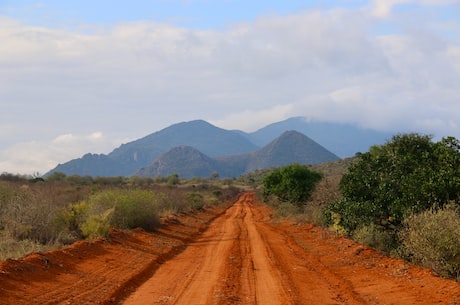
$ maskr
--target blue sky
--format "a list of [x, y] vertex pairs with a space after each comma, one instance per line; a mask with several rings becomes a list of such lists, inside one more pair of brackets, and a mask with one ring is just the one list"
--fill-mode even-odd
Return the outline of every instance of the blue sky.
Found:
[[86, 0], [80, 1], [3, 1], [3, 11], [9, 15], [24, 20], [27, 24], [53, 26], [68, 26], [77, 23], [108, 25], [119, 22], [132, 22], [153, 20], [159, 22], [165, 22], [180, 26], [203, 29], [222, 27], [238, 22], [255, 20], [259, 15], [276, 14], [288, 14], [310, 9], [324, 9], [336, 7], [338, 2], [341, 6], [350, 8], [362, 6], [367, 1], [276, 1], [272, 0], [262, 1], [252, 1], [234, 0], [216, 1], [202, 0], [195, 1], [191, 0], [175, 1], [162, 0], [140, 1], [105, 0], [91, 1]]
[[0, 172], [28, 173], [49, 171], [58, 164], [81, 156], [85, 153], [107, 153], [120, 145], [181, 121], [204, 119], [220, 127], [250, 131], [293, 116], [302, 116], [319, 121], [347, 123], [366, 128], [395, 132], [417, 131], [441, 137], [450, 135], [460, 137], [460, 0], [368, 0], [288, 1], [193, 0], [173, 1], [164, 0], [124, 1], [8, 1], [0, 1]]

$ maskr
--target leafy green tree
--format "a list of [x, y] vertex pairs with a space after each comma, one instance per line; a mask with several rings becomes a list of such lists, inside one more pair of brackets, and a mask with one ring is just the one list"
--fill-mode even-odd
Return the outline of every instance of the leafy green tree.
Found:
[[280, 200], [286, 202], [290, 202], [298, 206], [302, 206], [308, 198], [313, 190], [317, 182], [321, 181], [322, 175], [319, 173], [311, 170], [307, 167], [299, 164], [291, 164], [291, 165], [279, 168], [268, 175], [263, 179], [264, 190], [263, 193], [264, 199], [267, 200], [270, 196], [274, 195]]
[[348, 173], [343, 176], [340, 186], [343, 195], [343, 199], [330, 205], [328, 211], [330, 219], [335, 215], [339, 215], [341, 226], [349, 233], [360, 226], [372, 224], [380, 225], [385, 229], [394, 229], [400, 225], [405, 216], [411, 213], [417, 213], [435, 207], [439, 208], [443, 206], [450, 200], [460, 200], [460, 143], [454, 138], [450, 137], [436, 143], [432, 142], [431, 136], [412, 133], [394, 136], [391, 141], [381, 146], [372, 147], [369, 152], [362, 154], [359, 161], [350, 167]]

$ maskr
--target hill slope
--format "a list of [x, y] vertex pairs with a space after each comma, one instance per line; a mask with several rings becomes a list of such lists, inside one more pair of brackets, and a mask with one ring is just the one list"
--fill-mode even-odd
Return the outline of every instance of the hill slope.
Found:
[[72, 160], [64, 164], [59, 165], [44, 176], [48, 176], [54, 172], [62, 172], [68, 175], [81, 174], [93, 176], [130, 176], [141, 168], [146, 166], [152, 162], [162, 154], [177, 146], [191, 146], [205, 154], [211, 156], [219, 156], [223, 155], [244, 153], [258, 149], [258, 146], [253, 143], [246, 137], [235, 131], [226, 130], [212, 125], [202, 120], [194, 120], [196, 121], [184, 122], [175, 124], [137, 140], [124, 144], [117, 148], [107, 155], [98, 155], [100, 159], [84, 157]]
[[286, 131], [280, 136], [258, 151], [251, 153], [251, 159], [245, 171], [248, 172], [273, 166], [277, 167], [287, 165], [292, 163], [307, 164], [315, 164], [337, 160], [339, 157], [326, 149], [308, 137], [296, 131]]
[[346, 124], [322, 122], [318, 122], [301, 117], [294, 117], [282, 121], [271, 124], [247, 135], [250, 140], [259, 146], [263, 146], [272, 141], [274, 134], [278, 135], [289, 130], [295, 130], [306, 135], [327, 149], [333, 152], [341, 158], [354, 156], [358, 152], [365, 152], [369, 150], [370, 146], [382, 144], [387, 140], [391, 138], [392, 134], [390, 133], [360, 128], [350, 124]]
[[178, 146], [157, 158], [152, 164], [137, 171], [136, 176], [143, 176], [151, 177], [162, 176], [169, 176], [173, 174], [177, 174], [181, 177], [185, 178], [198, 177], [210, 177], [211, 175], [218, 167], [217, 161], [209, 157], [192, 147], [188, 146]]
[[208, 178], [213, 173], [218, 173], [220, 177], [237, 177], [245, 173], [260, 169], [282, 166], [294, 163], [305, 164], [314, 164], [331, 161], [339, 159], [338, 157], [304, 135], [295, 131], [288, 131], [283, 134], [261, 149], [251, 153], [213, 158], [208, 157], [192, 147], [187, 147], [183, 146], [177, 147], [162, 155], [150, 165], [138, 171], [135, 175], [152, 177], [159, 176], [168, 176], [172, 174], [177, 174], [182, 178], [203, 177]]

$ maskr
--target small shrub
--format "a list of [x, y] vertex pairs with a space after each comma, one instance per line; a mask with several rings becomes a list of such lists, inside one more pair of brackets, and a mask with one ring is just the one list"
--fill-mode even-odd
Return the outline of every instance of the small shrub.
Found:
[[214, 190], [212, 193], [215, 197], [219, 199], [220, 198], [222, 197], [222, 191], [220, 190]]
[[359, 228], [352, 233], [352, 238], [358, 242], [380, 250], [386, 253], [390, 253], [396, 248], [397, 242], [395, 234], [393, 234], [371, 223], [370, 225], [366, 225]]
[[281, 202], [275, 209], [275, 216], [282, 217], [291, 217], [298, 214], [299, 212], [299, 207], [289, 202]]
[[425, 267], [431, 268], [440, 275], [457, 278], [458, 279], [460, 275], [460, 221], [459, 210], [456, 205], [451, 203], [442, 209], [425, 211], [408, 217], [403, 221], [404, 228], [400, 233], [400, 237], [406, 258]]
[[64, 244], [69, 244], [85, 237], [85, 235], [82, 231], [81, 227], [86, 221], [89, 216], [90, 210], [89, 204], [85, 201], [82, 201], [71, 205], [57, 213], [55, 220], [56, 227], [59, 228], [60, 233], [61, 237], [60, 239]]
[[111, 218], [115, 209], [110, 209], [106, 211], [101, 215], [92, 215], [81, 225], [81, 229], [83, 234], [86, 238], [93, 239], [99, 237], [107, 237], [109, 233], [110, 227]]
[[90, 197], [88, 201], [91, 206], [91, 215], [101, 215], [107, 211], [107, 210], [114, 209], [113, 214], [110, 218], [110, 225], [123, 229], [131, 229], [139, 227], [151, 232], [157, 228], [160, 222], [159, 219], [159, 200], [160, 198], [150, 191], [144, 190], [109, 190], [101, 192]]
[[163, 216], [180, 213], [187, 211], [187, 204], [183, 198], [182, 194], [176, 190], [172, 190], [166, 187], [166, 191], [156, 194], [159, 202], [159, 216]]
[[4, 234], [0, 234], [0, 261], [5, 260], [9, 258], [18, 258], [32, 252], [45, 251], [52, 250], [60, 247], [61, 245], [58, 243], [51, 243], [44, 245], [36, 242], [29, 239], [19, 240]]
[[199, 210], [204, 208], [205, 207], [205, 203], [204, 196], [199, 193], [193, 192], [192, 193], [188, 193], [186, 197], [187, 201], [189, 204], [191, 209], [194, 210]]
[[162, 198], [150, 191], [144, 190], [128, 190], [116, 189], [103, 191], [92, 195], [86, 200], [71, 205], [65, 210], [60, 213], [56, 221], [67, 230], [67, 237], [73, 234], [79, 237], [93, 238], [107, 236], [110, 226], [117, 227], [123, 229], [133, 229], [139, 227], [148, 231], [152, 231], [156, 229], [160, 222], [159, 218], [160, 210], [159, 205]]
[[323, 213], [324, 207], [323, 207], [319, 205], [311, 204], [307, 204], [304, 209], [302, 214], [301, 214], [294, 218], [299, 222], [306, 223], [312, 223], [319, 226], [325, 226], [325, 223]]

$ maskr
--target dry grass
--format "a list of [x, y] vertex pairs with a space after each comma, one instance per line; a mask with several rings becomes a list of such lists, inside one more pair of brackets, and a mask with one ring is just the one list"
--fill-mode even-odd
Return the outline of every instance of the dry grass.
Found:
[[[171, 185], [166, 182], [154, 183], [152, 179], [147, 181], [124, 178], [93, 179], [89, 177], [72, 177], [57, 180], [33, 182], [25, 179], [0, 180], [0, 259], [19, 257], [31, 252], [44, 251], [74, 242], [86, 236], [91, 238], [106, 234], [110, 225], [125, 225], [126, 229], [138, 225], [153, 229], [159, 222], [159, 217], [174, 213], [180, 213], [215, 205], [236, 198], [240, 190], [227, 181], [181, 181], [176, 185]], [[147, 207], [153, 211], [155, 217], [145, 217]], [[108, 198], [105, 202], [97, 196], [106, 194]], [[118, 202], [116, 209], [111, 205]]]

